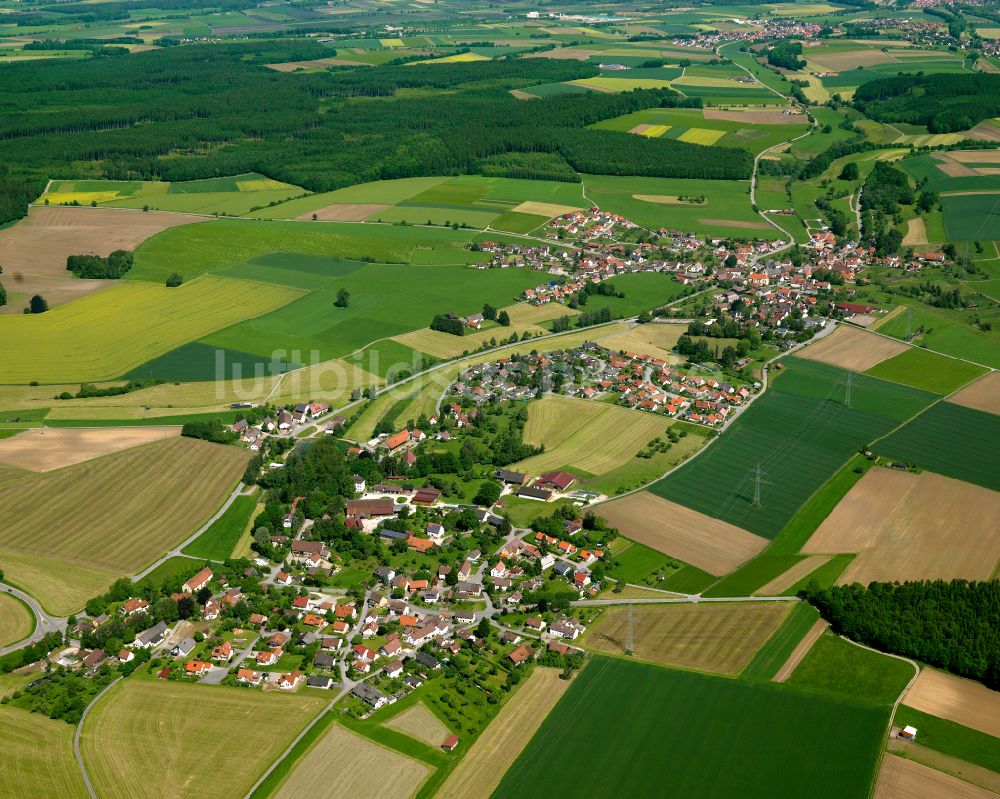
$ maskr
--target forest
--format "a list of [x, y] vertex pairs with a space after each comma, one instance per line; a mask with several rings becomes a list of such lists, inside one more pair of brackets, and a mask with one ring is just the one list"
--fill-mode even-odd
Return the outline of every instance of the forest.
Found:
[[[747, 150], [699, 145], [585, 128], [595, 122], [650, 107], [696, 106], [700, 103], [667, 89], [562, 95], [527, 103], [509, 95], [510, 88], [594, 76], [597, 67], [576, 61], [540, 59], [347, 69], [303, 74], [273, 72], [263, 65], [288, 60], [328, 57], [334, 52], [317, 42], [267, 40], [263, 42], [166, 48], [130, 56], [128, 70], [109, 57], [70, 63], [58, 60], [0, 66], [5, 91], [0, 98], [0, 190], [0, 223], [23, 216], [27, 202], [39, 195], [47, 178], [102, 177], [119, 180], [156, 179], [179, 181], [254, 172], [320, 192], [367, 181], [427, 175], [489, 172], [531, 177], [578, 172], [695, 178], [747, 178], [753, 165]], [[503, 155], [524, 154], [527, 158], [504, 161]]]
[[925, 75], [904, 75], [875, 80], [862, 84], [854, 94], [854, 105], [865, 115], [882, 122], [900, 122], [927, 126], [930, 133], [947, 133], [965, 130], [986, 119], [1000, 115], [1000, 75], [979, 73], [940, 73]]
[[866, 587], [856, 583], [819, 590], [814, 587], [806, 590], [806, 599], [816, 607], [837, 633], [879, 650], [916, 659], [959, 675], [981, 681], [993, 689], [1000, 689], [1000, 582], [947, 581], [938, 580], [897, 583], [873, 582]]

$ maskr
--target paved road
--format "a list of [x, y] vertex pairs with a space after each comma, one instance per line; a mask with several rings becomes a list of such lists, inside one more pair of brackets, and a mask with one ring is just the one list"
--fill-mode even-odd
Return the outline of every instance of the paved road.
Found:
[[167, 560], [174, 557], [185, 557], [200, 560], [204, 559], [184, 554], [181, 550], [189, 545], [217, 521], [228, 509], [238, 496], [242, 494], [245, 487], [244, 483], [240, 482], [220, 509], [194, 533], [141, 572], [131, 577], [132, 582], [137, 582], [150, 573]]
[[735, 603], [758, 602], [796, 602], [803, 601], [795, 597], [786, 597], [782, 596], [774, 597], [763, 596], [735, 597], [716, 597], [708, 598], [697, 595], [684, 595], [682, 598], [609, 599], [578, 600], [571, 603], [572, 606], [581, 607], [599, 607], [619, 605], [706, 603]]
[[0, 582], [0, 591], [13, 595], [29, 606], [35, 618], [35, 629], [30, 637], [2, 648], [0, 648], [0, 656], [2, 656], [25, 647], [47, 634], [53, 632], [64, 632], [67, 626], [67, 619], [63, 617], [57, 617], [46, 613], [37, 601], [29, 595], [14, 587]]
[[118, 677], [94, 697], [92, 701], [86, 707], [76, 728], [74, 738], [74, 754], [78, 764], [83, 779], [91, 799], [99, 799], [93, 787], [82, 756], [80, 748], [80, 741], [84, 723], [91, 709], [102, 696], [113, 688], [113, 687], [125, 677]]

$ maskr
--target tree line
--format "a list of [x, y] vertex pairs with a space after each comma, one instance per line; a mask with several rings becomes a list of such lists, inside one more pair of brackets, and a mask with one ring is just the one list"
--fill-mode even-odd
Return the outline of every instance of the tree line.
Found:
[[1000, 75], [983, 73], [942, 73], [918, 75], [902, 75], [866, 82], [856, 90], [853, 101], [855, 106], [867, 116], [882, 122], [900, 122], [926, 126], [931, 133], [947, 133], [965, 130], [984, 120], [1000, 115]]
[[857, 583], [820, 590], [815, 585], [806, 590], [806, 597], [830, 624], [834, 632], [880, 650], [912, 658], [961, 676], [978, 680], [995, 690], [1000, 689], [1000, 582], [994, 581], [939, 580], [896, 583], [873, 582], [866, 587]]

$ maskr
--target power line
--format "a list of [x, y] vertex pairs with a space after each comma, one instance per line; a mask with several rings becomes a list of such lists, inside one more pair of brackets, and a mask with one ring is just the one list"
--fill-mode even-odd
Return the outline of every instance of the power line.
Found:
[[854, 375], [853, 372], [848, 372], [846, 382], [846, 394], [845, 401], [846, 407], [851, 408], [853, 379]]
[[770, 481], [764, 480], [765, 474], [762, 470], [760, 461], [758, 461], [756, 466], [754, 480], [754, 492], [753, 505], [758, 507], [762, 505], [761, 498], [761, 489], [762, 485], [768, 485]]
[[633, 605], [630, 601], [627, 605], [627, 638], [625, 650], [625, 654], [632, 655], [633, 651]]

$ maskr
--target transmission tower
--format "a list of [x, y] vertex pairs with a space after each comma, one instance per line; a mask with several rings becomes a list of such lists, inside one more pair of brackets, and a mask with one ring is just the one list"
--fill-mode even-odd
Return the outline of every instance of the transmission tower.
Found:
[[761, 498], [761, 487], [768, 484], [768, 481], [764, 479], [765, 474], [762, 470], [760, 462], [758, 460], [754, 473], [754, 492], [753, 505], [758, 507], [762, 505]]
[[845, 401], [846, 407], [851, 408], [852, 396], [853, 375], [852, 371], [847, 374], [846, 390], [846, 394]]
[[627, 605], [627, 638], [625, 652], [628, 656], [633, 654], [633, 606], [630, 601]]

